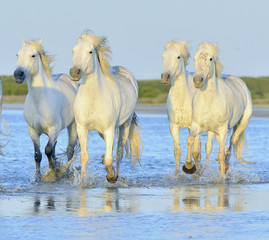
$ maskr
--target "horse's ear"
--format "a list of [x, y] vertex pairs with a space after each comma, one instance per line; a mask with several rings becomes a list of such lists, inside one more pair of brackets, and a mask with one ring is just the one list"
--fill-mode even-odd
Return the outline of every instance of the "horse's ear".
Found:
[[218, 53], [219, 49], [219, 45], [216, 43], [213, 44], [214, 47], [217, 51]]
[[42, 37], [39, 41], [39, 43], [41, 46], [43, 42], [43, 38]]
[[25, 45], [26, 43], [26, 41], [24, 37], [22, 40], [22, 45]]

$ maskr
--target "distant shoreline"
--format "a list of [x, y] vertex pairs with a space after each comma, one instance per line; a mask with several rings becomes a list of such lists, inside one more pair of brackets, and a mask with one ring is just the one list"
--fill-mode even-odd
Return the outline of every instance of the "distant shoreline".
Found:
[[[164, 105], [150, 105], [138, 104], [136, 107], [136, 112], [142, 114], [166, 114], [166, 106]], [[253, 116], [251, 117], [260, 118], [269, 118], [269, 107], [267, 106], [254, 106], [253, 111]], [[23, 104], [3, 104], [3, 110], [22, 110], [23, 108]]]

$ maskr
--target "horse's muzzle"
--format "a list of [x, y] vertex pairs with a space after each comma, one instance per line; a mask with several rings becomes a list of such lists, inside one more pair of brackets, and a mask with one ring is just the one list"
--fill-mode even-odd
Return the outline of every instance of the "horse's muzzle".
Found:
[[13, 75], [14, 79], [14, 81], [18, 84], [22, 84], [24, 81], [26, 77], [26, 76], [23, 70], [19, 68], [15, 70]]
[[196, 75], [193, 77], [194, 87], [197, 88], [202, 88], [204, 84], [204, 77], [200, 75]]
[[161, 75], [161, 79], [163, 84], [170, 84], [171, 82], [171, 77], [169, 73], [162, 73]]
[[71, 69], [70, 67], [70, 75], [73, 81], [79, 81], [81, 77], [82, 73], [81, 69], [80, 69], [76, 67], [72, 67]]

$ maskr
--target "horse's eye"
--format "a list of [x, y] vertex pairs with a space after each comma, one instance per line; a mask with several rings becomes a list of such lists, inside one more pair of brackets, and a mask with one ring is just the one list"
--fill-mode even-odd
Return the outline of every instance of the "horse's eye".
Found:
[[30, 56], [33, 58], [35, 58], [35, 55]]
[[89, 54], [92, 54], [93, 52], [94, 51], [90, 51]]
[[182, 57], [178, 56], [178, 60], [179, 59]]
[[214, 60], [212, 59], [214, 58], [210, 58], [210, 61]]

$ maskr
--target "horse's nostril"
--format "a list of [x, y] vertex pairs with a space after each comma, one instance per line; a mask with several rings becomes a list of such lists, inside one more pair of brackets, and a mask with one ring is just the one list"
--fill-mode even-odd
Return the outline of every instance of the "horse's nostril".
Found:
[[81, 70], [79, 69], [78, 68], [78, 73], [76, 74], [80, 75], [81, 74]]
[[170, 74], [168, 74], [167, 77], [168, 81], [170, 78]]
[[22, 70], [19, 74], [20, 77], [23, 77], [24, 76], [24, 72]]
[[200, 82], [203, 82], [203, 78], [202, 79], [201, 77]]

